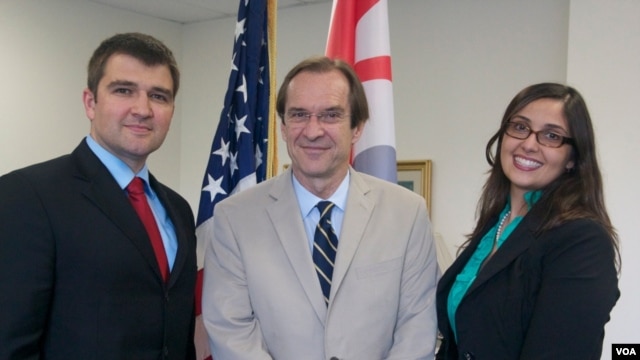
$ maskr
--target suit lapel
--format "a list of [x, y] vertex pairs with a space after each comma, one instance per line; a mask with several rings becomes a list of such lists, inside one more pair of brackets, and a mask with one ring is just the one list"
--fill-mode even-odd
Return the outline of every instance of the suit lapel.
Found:
[[327, 310], [312, 260], [305, 230], [301, 217], [297, 216], [300, 210], [292, 183], [290, 168], [286, 173], [276, 178], [269, 194], [275, 201], [266, 209], [270, 219], [296, 276], [320, 321], [324, 324]]
[[168, 283], [169, 287], [173, 285], [184, 266], [187, 259], [190, 248], [187, 242], [189, 238], [185, 231], [191, 227], [187, 224], [183, 224], [184, 217], [180, 215], [173, 205], [164, 189], [156, 179], [150, 173], [149, 177], [151, 186], [161, 202], [173, 224], [176, 233], [177, 245], [177, 251], [173, 267], [169, 275], [169, 279]]
[[122, 190], [107, 169], [89, 148], [84, 139], [72, 154], [77, 169], [76, 177], [84, 181], [86, 185], [82, 192], [84, 196], [103, 212], [132, 242], [156, 274], [160, 282], [162, 278], [150, 241], [142, 223]]
[[338, 238], [338, 246], [332, 279], [331, 294], [331, 298], [335, 298], [354, 257], [376, 205], [366, 197], [367, 193], [371, 190], [364, 180], [355, 171], [350, 170], [350, 183], [342, 229], [341, 233]]
[[539, 221], [538, 217], [534, 211], [530, 211], [521, 222], [509, 236], [509, 237], [482, 269], [478, 273], [476, 279], [468, 289], [467, 294], [471, 293], [480, 286], [508, 266], [517, 258], [530, 247], [535, 240], [534, 231]]

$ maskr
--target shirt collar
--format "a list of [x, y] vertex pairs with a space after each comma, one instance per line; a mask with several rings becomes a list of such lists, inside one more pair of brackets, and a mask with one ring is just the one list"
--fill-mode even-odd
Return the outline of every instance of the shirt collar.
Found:
[[89, 147], [104, 165], [108, 170], [122, 189], [125, 189], [128, 184], [137, 176], [142, 178], [145, 182], [145, 191], [149, 197], [154, 193], [150, 191], [149, 180], [149, 173], [146, 163], [143, 167], [136, 175], [129, 166], [116, 156], [109, 152], [94, 140], [91, 135], [87, 135], [86, 140]]
[[[542, 190], [531, 190], [533, 191], [526, 192], [523, 197], [528, 207], [529, 211], [542, 196]], [[510, 196], [509, 196], [507, 205], [503, 211], [504, 212], [500, 215], [503, 216], [507, 211], [511, 210], [511, 200]]]
[[524, 194], [524, 199], [528, 206], [529, 211], [537, 201], [541, 198], [542, 194], [542, 190], [533, 190], [535, 191], [530, 191]]
[[327, 199], [322, 199], [313, 194], [301, 185], [292, 172], [292, 179], [294, 190], [297, 196], [302, 216], [305, 217], [312, 211], [319, 201], [326, 200], [333, 202], [337, 208], [344, 212], [346, 205], [350, 176], [350, 172], [348, 172], [336, 191]]

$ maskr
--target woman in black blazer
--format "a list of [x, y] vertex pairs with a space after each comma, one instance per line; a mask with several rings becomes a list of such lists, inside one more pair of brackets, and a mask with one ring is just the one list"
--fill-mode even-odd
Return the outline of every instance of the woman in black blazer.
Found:
[[486, 148], [486, 157], [492, 167], [478, 205], [479, 214], [477, 224], [459, 256], [442, 277], [438, 285], [437, 302], [439, 327], [443, 340], [437, 355], [437, 359], [581, 359], [600, 359], [605, 326], [619, 295], [617, 284], [617, 269], [619, 262], [617, 235], [609, 219], [603, 199], [602, 180], [596, 157], [593, 129], [585, 101], [575, 89], [560, 84], [543, 83], [527, 87], [517, 94], [506, 109], [500, 128], [489, 141]]

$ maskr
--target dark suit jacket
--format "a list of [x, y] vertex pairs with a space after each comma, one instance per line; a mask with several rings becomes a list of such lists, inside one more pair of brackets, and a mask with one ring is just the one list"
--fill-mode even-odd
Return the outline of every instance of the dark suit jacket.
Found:
[[187, 201], [151, 176], [150, 184], [163, 203], [176, 229], [178, 249], [174, 266], [167, 284], [163, 284], [150, 242], [143, 226], [123, 191], [84, 141], [71, 154], [12, 172], [0, 178], [0, 359], [188, 359], [196, 358], [193, 342], [194, 322], [194, 289], [197, 270], [195, 248], [196, 244], [193, 215]]
[[474, 238], [441, 278], [438, 285], [437, 306], [439, 327], [444, 339], [437, 359], [478, 359], [482, 360], [519, 359], [600, 359], [605, 324], [609, 319], [609, 314], [619, 296], [613, 249], [610, 238], [602, 226], [590, 220], [574, 220], [541, 234], [536, 234], [535, 230], [540, 223], [542, 208], [536, 205], [512, 233], [503, 245], [480, 271], [457, 309], [456, 318], [458, 341], [456, 345], [447, 314], [447, 298], [455, 278], [461, 271], [479, 244], [481, 238]]

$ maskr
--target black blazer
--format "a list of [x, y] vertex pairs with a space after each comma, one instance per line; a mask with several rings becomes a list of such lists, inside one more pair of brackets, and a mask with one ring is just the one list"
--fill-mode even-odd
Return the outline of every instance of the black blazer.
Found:
[[12, 172], [0, 177], [0, 320], [0, 359], [194, 359], [194, 293], [196, 277], [196, 243], [193, 214], [187, 202], [175, 192], [150, 177], [150, 184], [165, 207], [176, 229], [178, 249], [174, 266], [167, 284], [163, 283], [150, 242], [143, 226], [123, 191], [108, 171], [83, 140], [72, 154]]
[[574, 220], [541, 234], [536, 234], [535, 230], [541, 221], [542, 207], [534, 206], [501, 247], [481, 270], [463, 298], [456, 312], [458, 343], [454, 338], [447, 314], [447, 298], [455, 278], [461, 271], [482, 239], [475, 237], [444, 274], [438, 284], [437, 305], [439, 328], [444, 337], [437, 359], [478, 359], [482, 360], [519, 359], [600, 359], [604, 334], [604, 326], [609, 319], [609, 314], [619, 296], [613, 249], [610, 237], [602, 226], [591, 220]]

